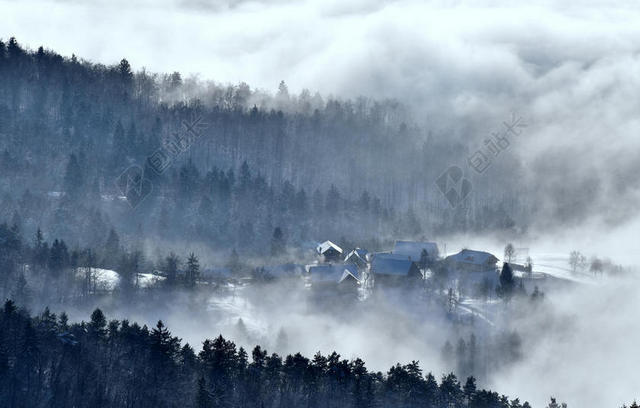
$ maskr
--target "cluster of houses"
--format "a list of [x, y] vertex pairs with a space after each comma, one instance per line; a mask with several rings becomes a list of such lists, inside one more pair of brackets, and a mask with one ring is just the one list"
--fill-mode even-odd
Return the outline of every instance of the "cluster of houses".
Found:
[[[350, 294], [387, 287], [414, 287], [423, 288], [425, 283], [430, 282], [429, 278], [439, 274], [449, 280], [457, 280], [457, 286], [469, 289], [475, 285], [486, 285], [488, 281], [494, 287], [499, 279], [498, 258], [487, 252], [465, 249], [453, 255], [442, 257], [437, 244], [432, 242], [406, 241], [396, 241], [392, 250], [383, 252], [370, 252], [362, 247], [346, 251], [332, 241], [326, 241], [315, 246], [314, 254], [315, 260], [309, 264], [290, 263], [256, 268], [250, 277], [236, 279], [229, 268], [212, 268], [201, 271], [201, 281], [220, 282], [235, 280], [253, 280], [303, 282], [304, 286], [323, 296], [332, 296], [336, 294]], [[519, 265], [510, 264], [515, 267]]]
[[374, 288], [389, 286], [415, 286], [432, 275], [434, 269], [445, 270], [449, 276], [477, 282], [489, 279], [495, 282], [498, 277], [498, 259], [490, 253], [465, 249], [456, 254], [442, 258], [436, 243], [432, 242], [396, 241], [392, 251], [370, 253], [366, 249], [356, 248], [347, 253], [332, 241], [325, 241], [316, 247], [317, 262], [305, 266], [304, 278], [308, 287], [317, 290], [332, 290], [341, 293], [347, 293], [363, 287]]

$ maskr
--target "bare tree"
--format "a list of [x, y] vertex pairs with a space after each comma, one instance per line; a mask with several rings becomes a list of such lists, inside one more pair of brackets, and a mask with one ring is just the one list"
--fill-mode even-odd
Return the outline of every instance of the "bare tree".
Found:
[[504, 260], [509, 263], [511, 263], [513, 258], [515, 254], [515, 250], [513, 245], [512, 243], [508, 243], [505, 247], [504, 252]]

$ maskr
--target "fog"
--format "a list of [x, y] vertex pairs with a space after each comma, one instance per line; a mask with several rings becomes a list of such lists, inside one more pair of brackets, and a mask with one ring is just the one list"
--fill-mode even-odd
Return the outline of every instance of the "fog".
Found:
[[637, 329], [638, 279], [600, 281], [598, 285], [585, 285], [569, 293], [557, 293], [549, 297], [548, 313], [529, 316], [515, 323], [525, 328], [525, 359], [510, 370], [496, 375], [495, 386], [512, 394], [517, 390], [518, 394], [527, 399], [535, 406], [541, 406], [548, 401], [548, 396], [553, 395], [575, 407], [592, 407], [620, 406], [632, 396], [637, 396], [638, 376], [636, 364], [637, 345], [640, 340], [640, 333]]
[[[66, 56], [75, 55], [109, 65], [126, 56], [134, 68], [160, 72], [178, 71], [199, 80], [235, 84], [243, 82], [272, 93], [283, 79], [294, 93], [305, 89], [346, 98], [362, 96], [396, 99], [406, 104], [425, 137], [461, 141], [470, 153], [515, 113], [522, 116], [527, 126], [500, 157], [518, 164], [495, 165], [482, 174], [474, 173], [463, 156], [457, 161], [476, 188], [505, 180], [523, 189], [534, 215], [526, 232], [431, 236], [449, 255], [465, 247], [489, 251], [500, 257], [506, 241], [529, 250], [534, 261], [549, 254], [567, 258], [571, 250], [612, 260], [634, 270], [633, 275], [578, 283], [571, 289], [548, 292], [543, 313], [513, 310], [495, 331], [517, 329], [523, 340], [523, 359], [492, 374], [483, 384], [542, 408], [552, 394], [573, 407], [615, 407], [639, 397], [637, 360], [640, 329], [636, 323], [640, 300], [635, 269], [640, 262], [637, 246], [640, 194], [640, 138], [640, 7], [634, 1], [527, 1], [517, 5], [512, 1], [334, 1], [137, 1], [0, 1], [3, 39], [13, 35], [33, 50], [41, 44]], [[416, 305], [388, 300], [366, 310], [360, 305], [328, 310], [309, 309], [304, 293], [271, 286], [226, 293], [223, 298], [195, 299], [203, 306], [224, 302], [225, 310], [210, 309], [208, 313], [188, 313], [195, 300], [181, 295], [170, 308], [131, 310], [110, 301], [102, 305], [113, 319], [125, 317], [150, 324], [162, 318], [175, 334], [196, 345], [221, 333], [248, 348], [258, 343], [281, 353], [301, 351], [306, 355], [335, 350], [347, 358], [362, 357], [371, 368], [384, 371], [394, 363], [420, 360], [422, 367], [438, 376], [450, 368], [441, 359], [442, 344], [459, 336], [442, 316], [425, 314]], [[212, 254], [201, 251], [205, 263], [223, 262], [223, 255]], [[168, 248], [194, 248], [188, 243], [162, 243], [162, 254]], [[86, 310], [70, 311], [73, 319], [87, 319]], [[154, 242], [146, 244], [148, 254], [161, 244]], [[283, 330], [287, 341], [275, 341]], [[237, 327], [241, 317], [246, 330]]]
[[[513, 142], [506, 154], [519, 161], [524, 171], [515, 173], [537, 203], [537, 225], [544, 231], [562, 224], [581, 225], [586, 218], [607, 226], [618, 225], [637, 215], [640, 181], [634, 176], [639, 170], [634, 154], [637, 146], [640, 70], [639, 56], [640, 11], [632, 1], [527, 2], [520, 5], [504, 1], [476, 1], [466, 4], [450, 1], [327, 2], [321, 1], [288, 2], [254, 1], [247, 2], [185, 1], [140, 2], [2, 1], [4, 36], [15, 35], [29, 47], [45, 46], [67, 55], [74, 54], [111, 65], [126, 56], [137, 70], [143, 67], [154, 72], [180, 72], [223, 83], [246, 82], [256, 87], [274, 91], [281, 79], [296, 93], [304, 88], [344, 97], [365, 96], [398, 99], [411, 106], [416, 121], [438, 138], [462, 138], [471, 153], [515, 111], [529, 124], [524, 134]], [[490, 182], [496, 170], [489, 169], [478, 183]]]
[[[585, 254], [619, 261], [618, 255], [630, 266], [633, 274], [610, 277], [576, 276], [572, 285], [547, 290], [544, 303], [536, 308], [528, 302], [515, 302], [493, 316], [486, 308], [491, 325], [486, 325], [480, 320], [468, 327], [453, 324], [439, 306], [431, 304], [418, 292], [410, 295], [390, 292], [367, 302], [334, 302], [317, 303], [311, 300], [310, 292], [295, 282], [239, 287], [213, 292], [183, 292], [145, 304], [130, 305], [110, 298], [100, 304], [110, 318], [126, 318], [151, 325], [161, 318], [174, 333], [197, 348], [204, 339], [222, 334], [249, 350], [258, 343], [271, 352], [283, 354], [298, 352], [310, 357], [318, 351], [324, 354], [336, 351], [345, 358], [363, 358], [370, 369], [384, 372], [396, 362], [404, 363], [419, 360], [423, 368], [438, 377], [456, 368], [442, 359], [442, 344], [475, 333], [482, 347], [489, 337], [516, 330], [522, 340], [522, 359], [500, 366], [485, 377], [478, 372], [480, 386], [498, 389], [502, 393], [531, 402], [534, 407], [544, 407], [552, 395], [571, 407], [596, 406], [620, 406], [637, 396], [638, 376], [635, 357], [640, 336], [636, 321], [639, 304], [636, 254], [628, 254], [624, 245], [616, 245], [617, 239], [631, 238], [636, 226], [628, 231], [613, 229], [611, 236], [581, 237], [583, 230], [568, 231], [564, 234], [514, 242], [515, 247], [528, 248], [531, 256], [541, 264], [557, 258], [556, 264], [568, 269], [568, 252], [577, 248]], [[457, 235], [441, 239], [450, 254], [464, 247], [487, 249], [500, 256], [503, 245], [499, 240], [482, 237]], [[80, 309], [71, 312], [72, 320], [87, 319], [87, 310]]]

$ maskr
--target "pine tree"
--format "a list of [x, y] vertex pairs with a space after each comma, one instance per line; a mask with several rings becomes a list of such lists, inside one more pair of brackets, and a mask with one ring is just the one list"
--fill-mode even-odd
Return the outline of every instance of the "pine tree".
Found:
[[473, 376], [469, 376], [466, 381], [464, 386], [463, 387], [463, 391], [468, 405], [476, 391], [476, 381], [474, 377]]
[[513, 272], [511, 267], [508, 263], [504, 263], [499, 279], [500, 285], [498, 289], [498, 295], [504, 299], [505, 301], [509, 301], [513, 295], [515, 286], [515, 282]]
[[175, 253], [171, 252], [165, 259], [165, 264], [166, 284], [171, 287], [175, 285], [177, 279], [178, 271], [178, 265], [180, 264], [180, 260]]
[[106, 331], [107, 321], [105, 316], [102, 311], [98, 307], [92, 313], [90, 323], [88, 324], [89, 332], [92, 336], [98, 339], [102, 338], [106, 335]]
[[188, 287], [194, 287], [196, 284], [200, 274], [200, 268], [198, 259], [192, 251], [189, 256], [187, 262], [186, 279], [186, 283]]
[[201, 376], [198, 380], [197, 384], [196, 401], [196, 408], [214, 408], [213, 400], [211, 395], [207, 388], [206, 383], [204, 377]]

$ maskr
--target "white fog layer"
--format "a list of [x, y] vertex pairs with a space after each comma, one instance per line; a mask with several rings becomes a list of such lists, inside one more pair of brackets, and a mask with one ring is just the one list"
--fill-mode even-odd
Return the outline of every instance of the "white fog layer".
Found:
[[[299, 353], [312, 361], [316, 352], [365, 361], [376, 402], [410, 408], [422, 404], [411, 386], [402, 405], [393, 393], [407, 391], [390, 380], [394, 369], [413, 371], [412, 360], [442, 383], [454, 371], [462, 388], [472, 375], [478, 386], [510, 397], [500, 408], [562, 408], [625, 408], [640, 396], [640, 2], [627, 0], [424, 0], [227, 0], [0, 0], [0, 301], [0, 377], [11, 372], [0, 384], [0, 406], [107, 406], [269, 407], [369, 407], [349, 388], [345, 398], [312, 403], [321, 381], [273, 388], [277, 375], [262, 382], [251, 403], [228, 380], [202, 349], [204, 341], [221, 335], [248, 351], [249, 370], [255, 345], [282, 356], [284, 372], [295, 365], [286, 355]], [[111, 343], [127, 326], [111, 319], [139, 322], [137, 335], [153, 338], [158, 319], [194, 350], [192, 367], [176, 351], [167, 366], [137, 361], [152, 341], [140, 341], [129, 355], [144, 371], [116, 367], [133, 376], [117, 386], [106, 385], [83, 400], [79, 395], [92, 388], [70, 374], [102, 380], [100, 367], [120, 365], [119, 357], [98, 357]], [[485, 408], [475, 390], [461, 389], [455, 408]], [[156, 379], [154, 369], [180, 366], [183, 382]], [[51, 330], [40, 315], [45, 309], [70, 318]], [[128, 387], [141, 387], [151, 377], [160, 392], [139, 398]], [[91, 348], [96, 366], [77, 362]], [[185, 146], [174, 144], [183, 129], [190, 138]], [[55, 358], [35, 361], [36, 349]], [[173, 391], [182, 386], [188, 401]]]

